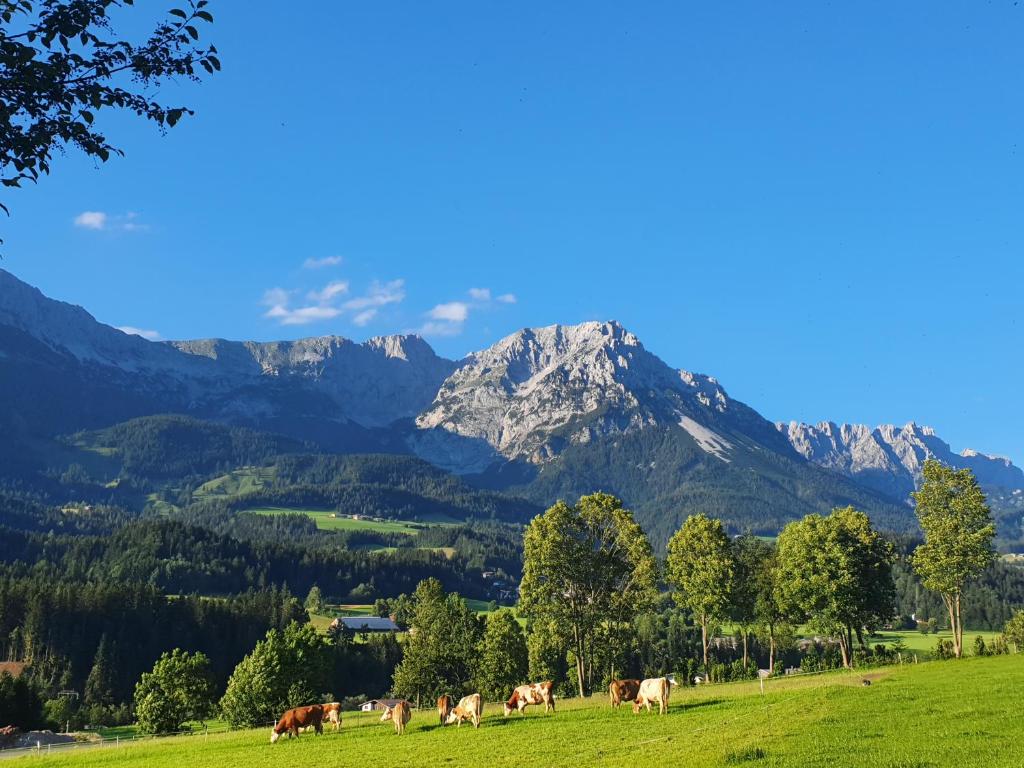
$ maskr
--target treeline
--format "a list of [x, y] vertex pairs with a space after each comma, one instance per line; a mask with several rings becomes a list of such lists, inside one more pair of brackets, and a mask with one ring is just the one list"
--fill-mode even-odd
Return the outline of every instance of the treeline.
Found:
[[[982, 572], [976, 579], [965, 585], [963, 596], [963, 623], [968, 629], [999, 631], [1016, 612], [1024, 607], [1024, 567], [1002, 563], [997, 561]], [[949, 629], [949, 621], [946, 607], [940, 595], [924, 586], [906, 556], [897, 559], [893, 565], [893, 576], [896, 593], [896, 609], [900, 627], [907, 629], [917, 628], [919, 622], [926, 623], [932, 619], [938, 629]]]
[[486, 592], [477, 572], [474, 577], [458, 554], [452, 557], [426, 549], [401, 549], [390, 552], [353, 551], [325, 544], [314, 547], [287, 542], [241, 540], [177, 520], [153, 518], [131, 521], [109, 536], [71, 536], [0, 529], [0, 559], [7, 562], [33, 563], [37, 571], [83, 580], [112, 579], [151, 584], [172, 593], [228, 594], [286, 584], [303, 594], [316, 584], [332, 599], [364, 601], [412, 590], [419, 581], [432, 576], [438, 578], [447, 588], [482, 598]]
[[[192, 595], [170, 596], [144, 581], [79, 581], [58, 573], [49, 575], [25, 567], [4, 569], [0, 576], [0, 651], [2, 657], [28, 663], [27, 678], [38, 697], [54, 698], [61, 689], [81, 692], [91, 723], [124, 721], [133, 689], [142, 672], [149, 670], [162, 652], [181, 647], [203, 651], [212, 659], [212, 675], [222, 687], [236, 664], [270, 628], [279, 628], [307, 617], [300, 603], [285, 589], [274, 588], [215, 599]], [[25, 727], [39, 726], [40, 722], [25, 722]]]

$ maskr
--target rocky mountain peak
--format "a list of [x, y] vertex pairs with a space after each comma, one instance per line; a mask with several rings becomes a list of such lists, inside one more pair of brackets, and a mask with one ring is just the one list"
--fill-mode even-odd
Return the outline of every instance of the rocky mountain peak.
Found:
[[523, 329], [466, 358], [441, 387], [433, 403], [415, 420], [420, 432], [412, 438], [415, 451], [441, 466], [463, 471], [481, 471], [497, 460], [522, 459], [538, 465], [556, 456], [568, 445], [585, 443], [603, 435], [623, 433], [654, 426], [671, 426], [684, 428], [707, 453], [727, 462], [732, 445], [728, 433], [749, 428], [772, 439], [777, 437], [770, 425], [745, 405], [732, 401], [714, 378], [673, 369], [644, 348], [637, 337], [615, 321]]
[[874, 428], [861, 424], [844, 424], [838, 426], [832, 422], [821, 422], [815, 425], [792, 422], [776, 425], [797, 452], [813, 462], [856, 479], [865, 485], [898, 498], [905, 498], [920, 484], [922, 468], [926, 460], [933, 458], [956, 468], [970, 467], [983, 485], [1010, 488], [1024, 487], [1024, 472], [1005, 459], [991, 457], [969, 450], [956, 454], [934, 429], [911, 421], [902, 426], [883, 424]]

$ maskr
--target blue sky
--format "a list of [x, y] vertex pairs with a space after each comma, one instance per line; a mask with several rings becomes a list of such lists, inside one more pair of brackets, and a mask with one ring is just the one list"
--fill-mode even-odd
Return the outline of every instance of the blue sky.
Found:
[[225, 71], [200, 85], [164, 86], [162, 97], [194, 106], [198, 113], [162, 138], [152, 127], [119, 116], [102, 123], [128, 155], [100, 167], [70, 151], [39, 186], [4, 197], [14, 216], [0, 224], [5, 241], [3, 267], [55, 297], [83, 305], [103, 322], [157, 332], [162, 337], [291, 338], [332, 333], [354, 338], [421, 330], [440, 353], [457, 357], [524, 326], [616, 318], [671, 365], [716, 375], [729, 392], [771, 419], [930, 423], [958, 450], [967, 446], [1024, 460], [1021, 327], [1024, 230], [1024, 9], [1011, 2], [713, 3], [288, 3], [213, 1], [209, 38], [219, 47]]

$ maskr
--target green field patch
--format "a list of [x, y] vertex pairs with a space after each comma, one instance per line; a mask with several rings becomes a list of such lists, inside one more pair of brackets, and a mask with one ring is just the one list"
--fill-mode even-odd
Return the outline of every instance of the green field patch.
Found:
[[307, 516], [314, 520], [318, 529], [328, 531], [370, 531], [384, 533], [395, 533], [412, 535], [425, 528], [423, 524], [400, 521], [388, 521], [365, 518], [355, 519], [349, 516], [342, 515], [331, 510], [300, 508], [270, 507], [263, 507], [243, 510], [250, 513], [262, 515], [299, 514]]
[[[883, 644], [890, 646], [901, 640], [909, 653], [913, 653], [931, 655], [940, 639], [947, 640], [952, 640], [952, 632], [947, 630], [932, 634], [924, 634], [915, 630], [904, 630], [900, 631], [881, 631], [869, 638], [869, 645]], [[964, 655], [973, 655], [975, 637], [983, 636], [986, 645], [990, 645], [999, 633], [992, 631], [973, 631], [965, 628], [964, 633]]]
[[[673, 690], [668, 715], [634, 715], [628, 706], [612, 711], [605, 696], [559, 700], [552, 716], [530, 707], [526, 716], [502, 717], [499, 704], [486, 705], [481, 729], [439, 727], [432, 707], [415, 710], [405, 736], [396, 736], [390, 724], [379, 724], [379, 713], [344, 712], [342, 732], [269, 743], [269, 727], [197, 737], [182, 737], [34, 758], [34, 764], [50, 766], [157, 768], [186, 765], [190, 768], [220, 768], [225, 765], [283, 768], [329, 765], [343, 768], [370, 765], [521, 767], [525, 757], [542, 766], [616, 766], [661, 765], [686, 768], [733, 765], [868, 768], [904, 766], [957, 766], [1019, 768], [1024, 728], [1018, 705], [1024, 678], [1024, 655], [905, 665], [891, 668], [769, 679], [762, 696], [757, 681]], [[869, 675], [872, 685], [861, 685]]]
[[248, 467], [240, 468], [202, 484], [193, 493], [194, 500], [198, 501], [229, 497], [260, 490], [272, 484], [276, 476], [276, 467]]

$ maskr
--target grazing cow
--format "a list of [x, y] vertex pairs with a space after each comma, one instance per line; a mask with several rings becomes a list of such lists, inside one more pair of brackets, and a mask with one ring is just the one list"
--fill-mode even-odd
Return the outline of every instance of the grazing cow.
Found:
[[437, 700], [437, 710], [438, 712], [440, 725], [444, 726], [452, 709], [452, 698], [446, 694], [441, 696]]
[[636, 679], [628, 679], [624, 680], [613, 680], [609, 687], [609, 691], [610, 701], [612, 708], [617, 708], [621, 702], [635, 700], [640, 686], [641, 681]]
[[339, 702], [332, 702], [323, 705], [324, 715], [324, 720], [330, 723], [336, 732], [340, 730], [342, 718], [341, 705]]
[[281, 735], [287, 732], [289, 737], [293, 736], [298, 737], [300, 728], [312, 727], [318, 735], [322, 733], [322, 723], [324, 716], [324, 707], [319, 704], [291, 709], [285, 712], [272, 730], [271, 743], [275, 743]]
[[513, 692], [510, 698], [504, 705], [504, 715], [507, 716], [517, 709], [520, 714], [524, 714], [525, 707], [531, 704], [544, 704], [546, 713], [555, 709], [555, 699], [552, 689], [553, 683], [549, 681], [539, 683], [528, 684], [517, 687]]
[[411, 717], [410, 707], [408, 702], [403, 700], [396, 703], [393, 707], [385, 706], [380, 722], [393, 721], [396, 734], [401, 735], [404, 733], [406, 724], [408, 723]]
[[463, 720], [468, 719], [472, 722], [475, 728], [479, 728], [483, 709], [483, 705], [481, 697], [479, 693], [476, 693], [463, 697], [455, 708], [451, 710], [445, 723], [449, 724], [456, 723], [459, 728]]
[[647, 679], [641, 682], [637, 695], [633, 702], [633, 713], [638, 713], [641, 707], [645, 707], [647, 712], [651, 712], [651, 705], [656, 702], [659, 707], [659, 714], [667, 714], [670, 692], [670, 681], [664, 677]]

